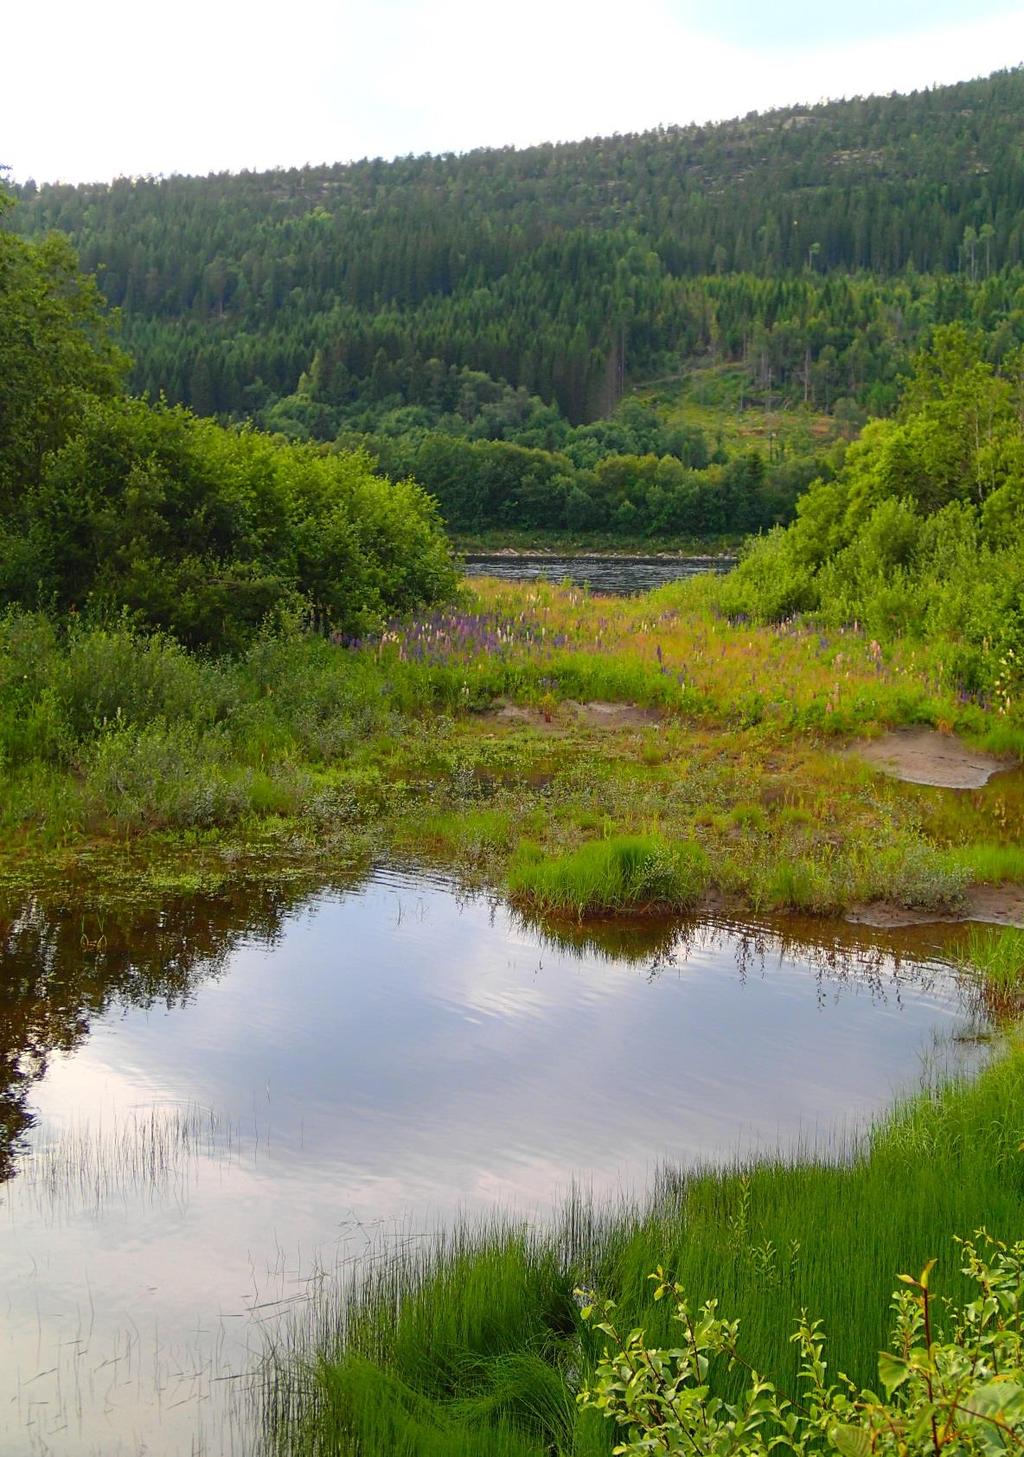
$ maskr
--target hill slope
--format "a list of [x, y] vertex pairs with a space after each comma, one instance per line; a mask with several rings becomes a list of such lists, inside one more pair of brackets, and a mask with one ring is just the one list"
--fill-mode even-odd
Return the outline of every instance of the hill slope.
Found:
[[[666, 372], [701, 354], [748, 361], [772, 385], [826, 409], [841, 394], [884, 409], [907, 345], [934, 321], [976, 313], [990, 326], [1014, 314], [1019, 281], [1004, 278], [1024, 257], [1023, 70], [924, 92], [780, 110], [707, 127], [690, 126], [575, 143], [249, 174], [114, 182], [111, 186], [24, 186], [15, 226], [27, 232], [62, 229], [125, 317], [125, 342], [137, 358], [135, 385], [191, 403], [201, 412], [256, 417], [298, 433], [331, 436], [344, 424], [372, 427], [382, 407], [417, 406], [432, 420], [453, 411], [472, 421], [488, 408], [514, 421], [488, 425], [486, 433], [508, 435], [533, 409], [524, 396], [537, 395], [577, 422], [606, 414], [630, 380]], [[856, 269], [882, 282], [828, 282]], [[904, 273], [953, 275], [947, 286]], [[1002, 271], [1000, 291], [983, 287]]]

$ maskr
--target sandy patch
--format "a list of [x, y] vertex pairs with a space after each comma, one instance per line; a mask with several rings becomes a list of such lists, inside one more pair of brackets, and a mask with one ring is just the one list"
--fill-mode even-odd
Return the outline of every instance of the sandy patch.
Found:
[[650, 726], [661, 722], [663, 715], [660, 709], [639, 707], [633, 704], [613, 703], [594, 701], [583, 703], [568, 701], [565, 706], [580, 721], [592, 727], [605, 728], [636, 727]]
[[1012, 762], [969, 747], [953, 736], [928, 729], [899, 729], [875, 739], [858, 741], [847, 748], [844, 753], [868, 763], [893, 776], [910, 783], [957, 789], [975, 789], [984, 786], [993, 775], [1013, 767]]
[[848, 922], [878, 929], [893, 929], [918, 925], [962, 923], [972, 921], [1024, 929], [1024, 885], [976, 885], [967, 891], [964, 908], [958, 912], [946, 912], [903, 907], [890, 902], [878, 902], [850, 907], [845, 917]]
[[567, 700], [546, 711], [539, 708], [524, 706], [500, 699], [484, 716], [496, 722], [529, 726], [540, 730], [555, 731], [577, 723], [587, 727], [607, 730], [652, 726], [663, 720], [662, 710], [640, 707], [634, 704], [594, 701], [583, 703]]

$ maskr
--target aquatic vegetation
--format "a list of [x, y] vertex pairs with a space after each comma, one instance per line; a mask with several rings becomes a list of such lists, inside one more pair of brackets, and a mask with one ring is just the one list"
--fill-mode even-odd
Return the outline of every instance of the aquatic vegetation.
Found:
[[980, 976], [984, 1000], [994, 1015], [1003, 1017], [1018, 1014], [1024, 1009], [1024, 929], [971, 925], [959, 947], [959, 959], [964, 968]]

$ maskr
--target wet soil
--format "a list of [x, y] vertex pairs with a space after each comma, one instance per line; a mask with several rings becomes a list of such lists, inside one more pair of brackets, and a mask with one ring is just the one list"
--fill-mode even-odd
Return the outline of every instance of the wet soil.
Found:
[[876, 767], [884, 772], [909, 783], [956, 789], [975, 789], [983, 787], [993, 775], [1015, 767], [1015, 762], [970, 747], [952, 735], [929, 729], [899, 729], [875, 739], [857, 741], [843, 752]]
[[973, 886], [967, 891], [965, 905], [960, 911], [944, 911], [904, 907], [891, 902], [879, 902], [849, 907], [845, 917], [848, 922], [879, 929], [889, 929], [941, 923], [958, 924], [972, 921], [1024, 929], [1024, 887], [1014, 884]]
[[549, 710], [516, 704], [506, 700], [500, 700], [483, 716], [495, 722], [530, 727], [543, 731], [560, 732], [574, 725], [600, 729], [613, 729], [651, 727], [663, 721], [664, 714], [661, 709], [641, 707], [631, 703], [616, 703], [597, 701], [582, 703], [567, 699]]

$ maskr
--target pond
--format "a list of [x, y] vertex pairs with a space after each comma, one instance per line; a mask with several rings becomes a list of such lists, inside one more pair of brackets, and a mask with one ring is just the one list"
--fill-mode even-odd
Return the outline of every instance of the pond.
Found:
[[423, 875], [379, 870], [361, 883], [300, 895], [180, 899], [129, 924], [86, 925], [72, 904], [57, 912], [26, 901], [0, 922], [4, 974], [0, 1104], [6, 1161], [0, 1254], [4, 1317], [0, 1363], [0, 1454], [252, 1454], [255, 1444], [236, 1394], [277, 1322], [332, 1272], [348, 1268], [381, 1238], [414, 1236], [459, 1215], [509, 1209], [547, 1219], [574, 1183], [599, 1198], [647, 1187], [661, 1164], [725, 1163], [756, 1151], [843, 1155], [864, 1124], [922, 1078], [971, 1059], [971, 1011], [934, 943], [939, 927], [880, 940], [862, 928], [707, 922], [600, 928], [596, 939], [531, 926], [505, 904]]
[[636, 595], [668, 583], [708, 572], [725, 572], [735, 565], [735, 558], [699, 556], [552, 555], [496, 554], [469, 554], [464, 559], [466, 574], [473, 576], [487, 576], [509, 581], [542, 580], [559, 582], [567, 579], [577, 585], [587, 585], [594, 594]]

